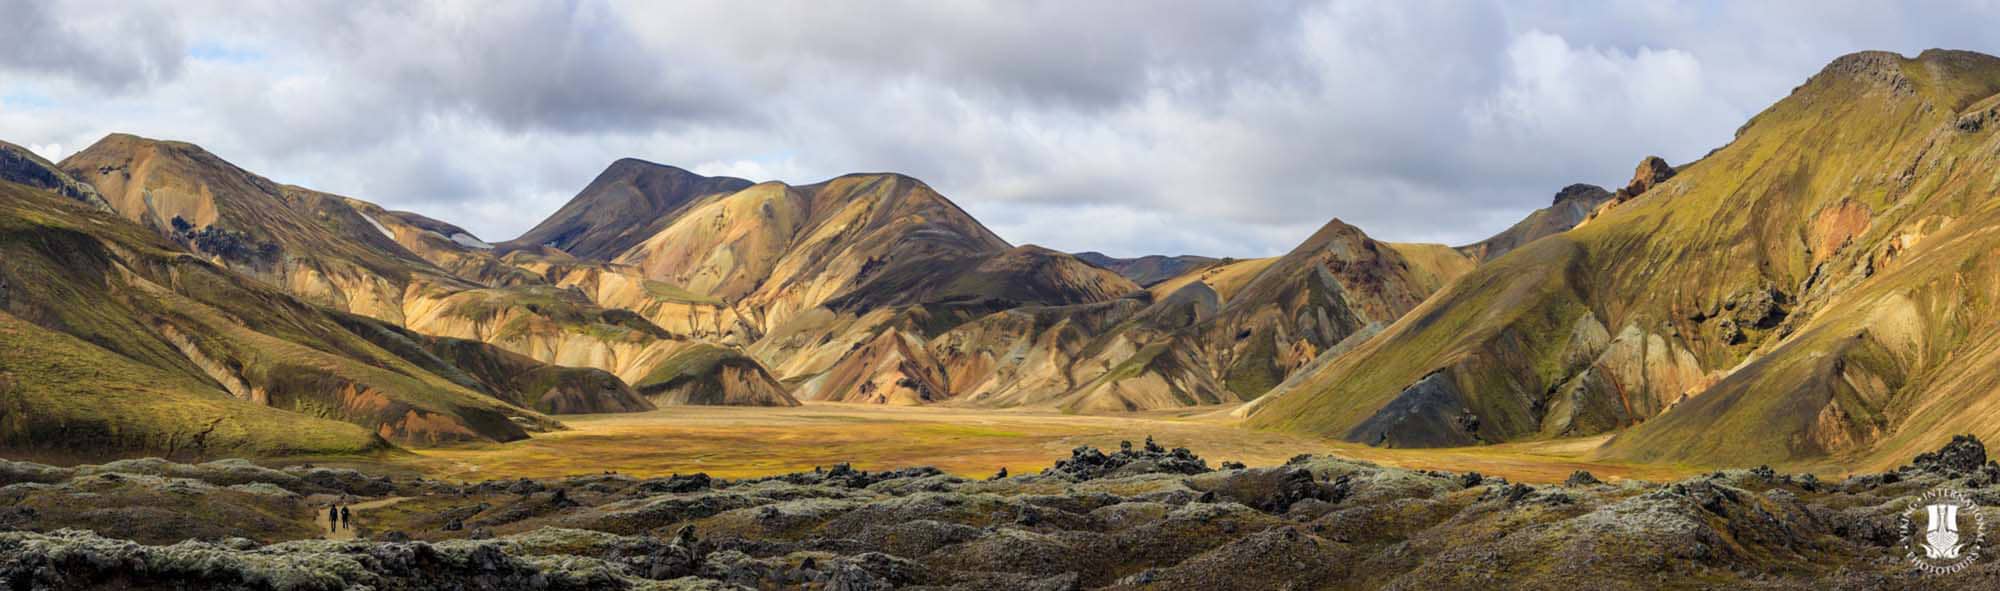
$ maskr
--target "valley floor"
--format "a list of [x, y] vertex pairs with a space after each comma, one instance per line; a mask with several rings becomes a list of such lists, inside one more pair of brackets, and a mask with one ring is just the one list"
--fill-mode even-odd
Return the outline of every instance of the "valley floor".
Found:
[[1039, 471], [1081, 444], [1115, 450], [1123, 439], [1139, 446], [1148, 435], [1167, 447], [1188, 447], [1215, 461], [1237, 461], [1252, 466], [1276, 466], [1301, 453], [1328, 454], [1405, 468], [1479, 472], [1534, 483], [1560, 482], [1575, 470], [1587, 470], [1602, 478], [1666, 481], [1705, 471], [1705, 467], [1615, 464], [1585, 458], [1602, 438], [1447, 449], [1391, 450], [1286, 433], [1248, 430], [1238, 426], [1225, 409], [1116, 415], [1067, 415], [1045, 410], [1004, 410], [811, 403], [795, 408], [684, 406], [643, 413], [563, 416], [568, 431], [538, 434], [531, 441], [423, 450], [367, 468], [390, 468], [454, 480], [555, 477], [613, 471], [641, 478], [698, 472], [725, 478], [759, 477], [848, 463], [861, 470], [881, 470], [929, 464], [954, 475], [981, 479], [1004, 467], [1016, 474]]

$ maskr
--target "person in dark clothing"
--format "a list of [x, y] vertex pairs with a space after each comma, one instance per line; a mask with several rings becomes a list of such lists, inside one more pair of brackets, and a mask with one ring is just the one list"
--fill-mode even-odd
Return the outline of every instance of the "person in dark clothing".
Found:
[[343, 507], [340, 511], [340, 516], [341, 524], [343, 528], [351, 529], [351, 514], [348, 507]]
[[328, 515], [329, 523], [330, 527], [330, 531], [338, 531], [339, 509], [337, 505], [329, 506]]

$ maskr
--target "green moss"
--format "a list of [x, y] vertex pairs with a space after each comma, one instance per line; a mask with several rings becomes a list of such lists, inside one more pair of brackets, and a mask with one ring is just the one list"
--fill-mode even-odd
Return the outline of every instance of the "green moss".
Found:
[[[1944, 262], [1902, 262], [1898, 270], [1922, 268], [1925, 278], [1885, 278], [1876, 267], [1889, 242], [1921, 220], [1951, 218], [1955, 228], [1985, 227], [1995, 221], [1986, 187], [1997, 177], [1989, 137], [1955, 129], [1956, 110], [2000, 91], [2000, 61], [1939, 52], [1901, 62], [1910, 87], [1898, 88], [1888, 79], [1829, 70], [1749, 122], [1729, 145], [1680, 169], [1674, 179], [1610, 210], [1577, 229], [1529, 244], [1472, 271], [1367, 345], [1331, 364], [1292, 394], [1253, 415], [1253, 426], [1341, 435], [1427, 372], [1447, 367], [1484, 423], [1515, 427], [1538, 419], [1528, 403], [1578, 370], [1565, 345], [1577, 320], [1589, 314], [1612, 332], [1633, 325], [1690, 349], [1705, 370], [1727, 371], [1776, 339], [1793, 335], [1793, 341], [1738, 370], [1723, 384], [1614, 441], [1611, 450], [1667, 461], [1788, 460], [1816, 455], [1814, 427], [1830, 400], [1863, 433], [1897, 413], [1883, 411], [1883, 394], [1861, 394], [1841, 376], [1876, 378], [1904, 392], [1926, 378], [1908, 371], [1915, 357], [1928, 356], [1937, 364], [1963, 338], [1949, 317], [1977, 314], [1984, 289], [1939, 288], [1951, 302], [1925, 306], [1910, 320], [1871, 319], [1874, 303], [1852, 292], [1833, 298], [1798, 291], [1861, 282], [1895, 290], [1921, 284], [1990, 247], [1931, 235], [1923, 245], [1951, 244], [1957, 257]], [[1732, 296], [1767, 286], [1780, 288], [1794, 321], [1778, 328], [1747, 328], [1745, 344], [1724, 343], [1699, 317]], [[1808, 251], [1813, 217], [1845, 199], [1865, 205], [1872, 214], [1865, 231], [1835, 254]], [[1884, 335], [1842, 344], [1875, 323], [1893, 334], [1924, 331], [1912, 350]], [[1979, 285], [1984, 273], [1960, 271], [1947, 285]], [[1632, 395], [1676, 396], [1672, 393], [1632, 391]], [[1840, 312], [1816, 310], [1832, 300]]]
[[908, 429], [916, 434], [949, 437], [1006, 438], [1016, 438], [1028, 436], [1023, 432], [968, 425], [934, 424], [922, 424]]
[[0, 387], [0, 444], [9, 449], [96, 455], [157, 454], [186, 459], [235, 455], [356, 454], [385, 450], [386, 444], [366, 429], [347, 423], [306, 417], [236, 399], [186, 375], [145, 366], [65, 334], [44, 330], [4, 314], [0, 314]]
[[643, 378], [633, 384], [634, 389], [644, 393], [654, 392], [672, 387], [687, 379], [695, 379], [712, 374], [719, 365], [734, 360], [749, 360], [734, 350], [720, 346], [703, 343], [690, 346], [678, 351], [657, 365]]
[[1244, 400], [1252, 400], [1261, 396], [1284, 379], [1284, 374], [1276, 364], [1276, 346], [1273, 336], [1261, 331], [1250, 336], [1250, 348], [1233, 362], [1225, 377], [1225, 386]]
[[[0, 365], [16, 388], [18, 409], [9, 443], [181, 453], [190, 445], [236, 453], [346, 453], [380, 447], [375, 428], [411, 409], [457, 419], [487, 437], [510, 438], [522, 435], [504, 416], [527, 413], [429, 371], [358, 336], [337, 320], [340, 314], [302, 303], [270, 288], [173, 250], [150, 232], [119, 219], [81, 212], [48, 194], [0, 183], [0, 256], [6, 256], [7, 305], [18, 340], [7, 345], [20, 364]], [[77, 375], [58, 364], [35, 360], [56, 350], [87, 367], [124, 367], [124, 371]], [[233, 398], [221, 384], [241, 381], [284, 410]], [[102, 400], [145, 391], [155, 393], [143, 404]], [[181, 413], [125, 412], [178, 401]], [[343, 400], [343, 392], [373, 391], [380, 401]], [[203, 359], [200, 367], [172, 342], [184, 339]], [[21, 438], [23, 433], [46, 435], [51, 429], [74, 436]], [[78, 393], [75, 400], [44, 397], [51, 393]]]
[[672, 284], [651, 280], [644, 280], [643, 286], [647, 294], [655, 298], [671, 302], [716, 305], [722, 305], [726, 303], [717, 298], [694, 293]]

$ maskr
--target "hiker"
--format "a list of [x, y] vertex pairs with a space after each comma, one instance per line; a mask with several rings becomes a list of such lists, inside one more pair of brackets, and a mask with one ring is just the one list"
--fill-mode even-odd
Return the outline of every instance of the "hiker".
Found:
[[338, 531], [339, 509], [337, 505], [329, 505], [328, 518], [330, 527], [330, 531]]
[[340, 509], [340, 518], [343, 528], [351, 529], [351, 514], [347, 506]]

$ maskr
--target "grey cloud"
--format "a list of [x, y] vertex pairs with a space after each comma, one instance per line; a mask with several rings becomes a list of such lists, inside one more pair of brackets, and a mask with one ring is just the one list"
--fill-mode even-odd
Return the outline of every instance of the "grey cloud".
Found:
[[186, 51], [176, 28], [151, 22], [155, 14], [146, 7], [124, 7], [120, 5], [64, 5], [33, 0], [0, 0], [0, 68], [59, 78], [103, 91], [122, 92], [177, 75]]
[[[1734, 128], [1839, 54], [1878, 47], [1912, 54], [1931, 45], [2000, 52], [1982, 26], [2000, 17], [2000, 7], [1974, 1], [1891, 8], [1866, 3], [1373, 2], [1340, 0], [1268, 2], [579, 2], [124, 3], [93, 7], [12, 3], [9, 44], [33, 46], [0, 58], [0, 93], [46, 88], [56, 106], [0, 109], [0, 139], [79, 148], [113, 130], [192, 140], [267, 176], [455, 221], [490, 240], [508, 239], [552, 211], [614, 158], [632, 156], [754, 178], [812, 182], [850, 171], [897, 171], [923, 178], [1014, 242], [1133, 255], [1154, 252], [1246, 256], [1280, 254], [1335, 216], [1387, 240], [1465, 243], [1503, 228], [1571, 182], [1618, 184], [1647, 153], [1684, 163], [1729, 140]], [[259, 59], [239, 62], [182, 58], [188, 45], [239, 47]]]
[[858, 4], [802, 1], [653, 3], [629, 2], [619, 4], [641, 35], [657, 47], [675, 53], [719, 52], [740, 71], [759, 80], [766, 88], [800, 88], [830, 78], [858, 77], [873, 85], [895, 84], [918, 78], [946, 85], [956, 93], [997, 97], [1030, 108], [1053, 106], [1089, 110], [1129, 103], [1159, 84], [1212, 89], [1241, 72], [1270, 70], [1290, 64], [1283, 54], [1294, 41], [1296, 18], [1306, 3], [1290, 0], [1250, 3], [1113, 1], [1086, 3], [1033, 0], [1003, 3], [891, 1]]
[[[651, 53], [615, 12], [593, 3], [478, 5], [470, 16], [447, 8], [409, 7], [415, 15], [386, 10], [367, 14], [336, 48], [356, 52], [352, 67], [372, 70], [405, 96], [434, 101], [433, 107], [475, 109], [510, 129], [542, 128], [570, 132], [599, 132], [690, 121], [727, 122], [747, 115], [744, 91], [706, 65]], [[453, 22], [476, 15], [476, 22]]]

